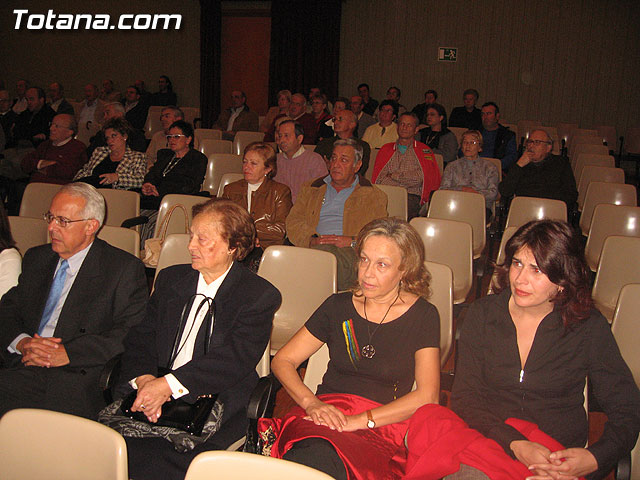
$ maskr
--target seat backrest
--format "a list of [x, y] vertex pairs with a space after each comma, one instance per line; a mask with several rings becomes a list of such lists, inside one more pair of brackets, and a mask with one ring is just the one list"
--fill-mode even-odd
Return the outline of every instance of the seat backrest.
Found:
[[398, 218], [407, 222], [408, 213], [407, 196], [407, 191], [404, 187], [375, 184], [375, 186], [384, 192], [387, 196], [387, 211], [389, 216]]
[[158, 212], [157, 220], [154, 233], [154, 237], [160, 236], [160, 229], [165, 215], [171, 210], [174, 205], [182, 205], [186, 211], [187, 217], [185, 223], [185, 214], [182, 209], [178, 208], [173, 211], [167, 229], [167, 234], [176, 233], [188, 233], [192, 218], [192, 206], [206, 202], [208, 198], [200, 196], [176, 194], [167, 194], [162, 199]]
[[215, 129], [205, 129], [199, 128], [194, 130], [194, 136], [198, 141], [198, 145], [205, 139], [222, 140], [222, 134], [221, 130]]
[[542, 123], [540, 121], [526, 120], [521, 120], [517, 122], [518, 130], [518, 134], [521, 136], [517, 140], [518, 144], [521, 137], [527, 138], [528, 138], [531, 131], [538, 129], [542, 127]]
[[273, 284], [280, 292], [282, 296], [282, 302], [274, 317], [271, 344], [272, 354], [278, 351], [304, 324], [311, 315], [327, 297], [336, 292], [337, 284], [337, 264], [336, 257], [328, 252], [306, 248], [289, 246], [274, 245], [267, 248], [262, 256], [257, 274]]
[[481, 194], [476, 193], [448, 190], [436, 190], [432, 196], [430, 202], [427, 216], [431, 218], [436, 218], [454, 220], [468, 223], [472, 228], [473, 252], [474, 258], [478, 258], [485, 247], [486, 241], [486, 211], [484, 198]]
[[165, 106], [150, 106], [148, 109], [147, 116], [145, 124], [143, 128], [145, 136], [145, 138], [150, 139], [153, 137], [154, 133], [163, 129], [160, 119], [162, 110]]
[[127, 448], [123, 437], [114, 430], [97, 422], [76, 416], [52, 411], [36, 409], [17, 409], [7, 412], [0, 420], [0, 463], [2, 471], [2, 478], [6, 480], [31, 479], [50, 479], [83, 480], [89, 478], [96, 480], [124, 480], [128, 479], [127, 462]]
[[640, 238], [614, 235], [605, 238], [592, 291], [592, 296], [597, 307], [609, 322], [611, 322], [620, 291], [624, 285], [632, 283], [640, 283]]
[[140, 256], [140, 236], [135, 230], [131, 229], [106, 225], [103, 225], [97, 236], [114, 247], [119, 248], [139, 258]]
[[441, 176], [443, 175], [444, 169], [444, 160], [442, 155], [440, 154], [434, 153], [434, 157], [439, 170]]
[[183, 112], [185, 116], [185, 121], [193, 125], [195, 119], [200, 117], [200, 108], [198, 107], [184, 107], [184, 106], [180, 108]]
[[579, 143], [575, 144], [573, 148], [568, 153], [571, 163], [574, 169], [577, 164], [578, 159], [579, 155], [584, 154], [590, 154], [609, 155], [609, 151], [608, 147], [601, 144], [601, 139], [596, 137], [589, 137], [592, 143]]
[[623, 147], [625, 153], [638, 155], [640, 152], [640, 127], [628, 127], [624, 139], [624, 143]]
[[232, 152], [237, 155], [243, 155], [245, 149], [247, 145], [253, 142], [259, 142], [263, 141], [264, 137], [264, 132], [244, 131], [239, 131], [235, 133], [232, 148]]
[[441, 367], [443, 367], [449, 358], [452, 350], [453, 340], [453, 272], [449, 266], [435, 262], [425, 261], [425, 265], [431, 276], [431, 281], [430, 286], [431, 294], [428, 300], [437, 308], [440, 319], [440, 357]]
[[330, 476], [320, 471], [301, 464], [277, 458], [236, 451], [223, 451], [209, 451], [201, 453], [193, 459], [186, 473], [185, 480], [209, 480], [213, 478], [220, 480], [243, 480], [253, 478], [264, 480], [298, 479], [303, 480], [332, 480]]
[[616, 183], [625, 184], [625, 177], [624, 170], [620, 168], [596, 166], [597, 165], [587, 165], [583, 168], [578, 187], [578, 209], [582, 210], [583, 207], [587, 189], [590, 183], [594, 181], [612, 183]]
[[48, 242], [48, 226], [44, 219], [40, 219], [27, 217], [13, 216], [8, 216], [12, 236], [16, 242], [16, 246], [23, 256], [28, 249], [37, 246], [42, 245]]
[[216, 197], [221, 199], [224, 192], [224, 188], [231, 183], [244, 179], [244, 175], [241, 173], [224, 173], [221, 178], [217, 192]]
[[482, 157], [484, 160], [489, 162], [493, 164], [496, 168], [498, 172], [499, 177], [499, 181], [502, 181], [502, 163], [500, 159], [489, 157]]
[[[519, 227], [512, 226], [504, 229], [498, 251], [495, 262], [496, 265], [500, 265], [504, 263], [506, 251], [506, 245], [510, 239], [518, 229]], [[487, 294], [493, 294], [497, 285], [498, 277], [497, 271], [494, 270], [490, 282]]]
[[206, 156], [209, 157], [213, 154], [217, 153], [221, 153], [232, 154], [232, 142], [228, 140], [217, 140], [209, 138], [204, 138], [199, 143], [198, 150]]
[[590, 269], [595, 272], [599, 263], [600, 256], [605, 239], [609, 236], [615, 235], [635, 237], [640, 237], [640, 207], [606, 204], [599, 204], [595, 208], [585, 248], [585, 256]]
[[470, 224], [464, 222], [435, 218], [418, 217], [411, 220], [410, 224], [414, 227], [420, 236], [425, 247], [425, 256], [426, 260], [446, 265], [453, 271], [453, 299], [455, 304], [464, 302], [472, 286], [473, 276], [472, 232]]
[[208, 191], [212, 196], [217, 194], [222, 176], [226, 173], [242, 173], [242, 157], [231, 153], [226, 154], [216, 153], [218, 154], [213, 154], [208, 157], [208, 163], [202, 188], [203, 191]]
[[591, 182], [587, 188], [579, 225], [583, 235], [587, 235], [592, 222], [595, 207], [600, 204], [607, 204], [633, 206], [637, 205], [636, 189], [633, 185], [604, 182]]
[[603, 141], [607, 143], [609, 150], [617, 151], [617, 146], [618, 138], [616, 130], [617, 129], [613, 126], [602, 125], [595, 127], [598, 132], [599, 136], [603, 139]]
[[105, 189], [98, 189], [99, 193], [102, 194], [105, 199], [107, 212], [106, 212], [105, 225], [120, 227], [123, 221], [140, 215], [140, 195], [136, 192], [127, 190], [111, 189], [103, 188]]
[[462, 138], [462, 134], [466, 132], [467, 130], [466, 128], [462, 127], [448, 127], [449, 130], [455, 135], [457, 142], [458, 145], [461, 145]]
[[191, 264], [191, 256], [188, 249], [190, 238], [190, 234], [169, 234], [163, 243], [161, 251], [159, 255], [155, 274], [154, 281], [160, 271], [163, 269], [173, 265], [184, 264]]
[[561, 122], [556, 124], [556, 126], [560, 140], [565, 140], [565, 145], [568, 146], [571, 138], [571, 134], [574, 130], [578, 128], [578, 124], [574, 123], [563, 123]]
[[20, 207], [19, 216], [35, 218], [43, 218], [43, 216], [49, 209], [52, 200], [63, 185], [34, 182], [27, 185], [23, 195]]
[[614, 157], [607, 154], [595, 153], [580, 153], [575, 156], [576, 160], [574, 167], [574, 173], [576, 184], [579, 184], [584, 167], [589, 165], [606, 167], [615, 168], [615, 161]]
[[528, 222], [533, 220], [550, 219], [567, 221], [567, 211], [566, 204], [561, 200], [533, 197], [526, 197], [522, 196], [513, 198], [510, 206], [505, 226], [505, 228], [513, 226], [518, 227], [523, 225]]

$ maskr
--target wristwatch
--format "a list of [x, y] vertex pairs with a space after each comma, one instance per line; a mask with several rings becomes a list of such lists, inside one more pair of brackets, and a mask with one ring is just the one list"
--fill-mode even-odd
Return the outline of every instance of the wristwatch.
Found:
[[375, 428], [376, 424], [373, 418], [371, 410], [367, 410], [366, 412], [368, 421], [367, 422], [367, 426], [370, 430], [371, 429]]

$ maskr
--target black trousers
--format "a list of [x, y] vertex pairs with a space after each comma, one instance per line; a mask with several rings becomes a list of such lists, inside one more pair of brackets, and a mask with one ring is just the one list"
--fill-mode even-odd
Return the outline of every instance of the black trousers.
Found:
[[338, 480], [347, 480], [347, 475], [345, 466], [332, 444], [326, 440], [319, 438], [309, 438], [296, 442], [293, 446], [283, 457], [283, 459], [302, 464], [323, 472]]

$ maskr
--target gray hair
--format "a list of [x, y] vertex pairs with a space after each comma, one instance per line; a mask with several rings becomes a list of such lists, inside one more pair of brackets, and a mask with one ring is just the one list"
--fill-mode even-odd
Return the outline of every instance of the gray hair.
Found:
[[85, 218], [90, 219], [96, 219], [99, 223], [100, 228], [103, 224], [106, 211], [106, 206], [104, 197], [92, 186], [86, 183], [80, 182], [65, 184], [60, 190], [59, 193], [65, 193], [65, 194], [85, 199], [86, 203], [81, 215]]
[[184, 120], [185, 118], [184, 112], [178, 107], [176, 106], [167, 106], [162, 108], [161, 113], [166, 111], [168, 110], [172, 111], [174, 115], [176, 118]]
[[355, 156], [354, 165], [361, 161], [363, 157], [363, 147], [355, 140], [350, 138], [348, 139], [340, 139], [334, 142], [333, 148], [340, 146], [351, 146], [354, 150]]

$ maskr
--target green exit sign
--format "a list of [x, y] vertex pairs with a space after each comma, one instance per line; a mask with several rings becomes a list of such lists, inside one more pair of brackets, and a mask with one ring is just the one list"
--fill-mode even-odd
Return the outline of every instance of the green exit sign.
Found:
[[457, 60], [457, 48], [449, 47], [439, 47], [438, 59], [439, 61], [456, 62]]

